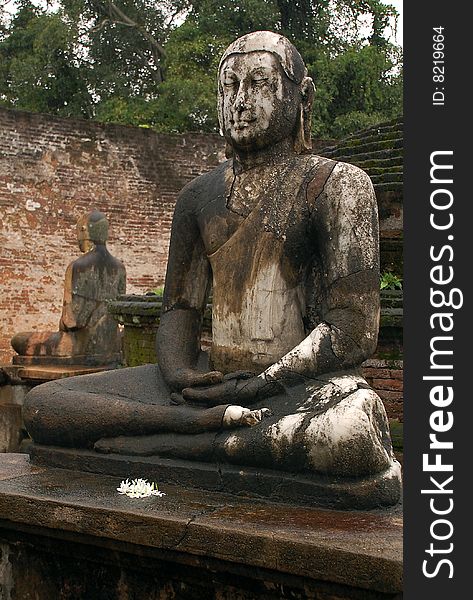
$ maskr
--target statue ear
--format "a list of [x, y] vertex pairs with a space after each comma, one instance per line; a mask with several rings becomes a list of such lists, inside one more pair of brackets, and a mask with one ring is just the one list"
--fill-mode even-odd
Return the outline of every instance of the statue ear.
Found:
[[301, 93], [303, 110], [307, 113], [311, 113], [315, 92], [315, 87], [312, 78], [306, 76], [301, 83]]
[[296, 135], [294, 141], [294, 150], [298, 153], [310, 152], [312, 148], [311, 131], [311, 115], [315, 89], [312, 78], [306, 76], [302, 81], [300, 85], [301, 103], [297, 126]]

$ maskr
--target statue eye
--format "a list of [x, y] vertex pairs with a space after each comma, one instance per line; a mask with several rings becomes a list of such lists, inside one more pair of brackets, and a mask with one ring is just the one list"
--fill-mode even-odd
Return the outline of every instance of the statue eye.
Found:
[[223, 86], [228, 88], [232, 88], [238, 85], [238, 81], [235, 79], [224, 79], [223, 84]]
[[264, 83], [268, 81], [268, 78], [266, 77], [255, 77], [252, 79], [252, 83], [255, 85], [261, 85], [266, 84]]

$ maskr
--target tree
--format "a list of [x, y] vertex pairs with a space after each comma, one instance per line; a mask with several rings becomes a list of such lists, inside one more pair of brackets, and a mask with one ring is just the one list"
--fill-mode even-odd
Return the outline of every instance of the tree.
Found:
[[3, 104], [10, 105], [26, 110], [46, 112], [70, 116], [92, 116], [89, 109], [91, 101], [81, 68], [75, 62], [72, 49], [75, 43], [75, 30], [68, 26], [58, 13], [48, 14], [44, 11], [35, 7], [29, 0], [22, 0], [8, 30], [4, 27], [0, 44], [0, 98]]
[[308, 67], [316, 83], [317, 91], [315, 96], [313, 118], [313, 133], [318, 136], [341, 137], [361, 128], [367, 127], [392, 118], [402, 113], [402, 74], [395, 71], [395, 66], [401, 61], [393, 50], [393, 56], [371, 45], [366, 45], [360, 48], [352, 47], [332, 59], [324, 55]]
[[215, 107], [217, 66], [221, 53], [232, 40], [247, 32], [263, 29], [281, 32], [298, 47], [318, 88], [314, 118], [314, 134], [328, 136], [344, 133], [361, 124], [371, 124], [401, 112], [401, 86], [400, 53], [386, 39], [386, 30], [396, 11], [379, 0], [211, 0], [165, 0], [158, 3], [152, 0], [60, 0], [59, 7], [46, 11], [35, 8], [31, 0], [20, 0], [20, 8], [15, 17], [0, 33], [0, 97], [5, 104], [33, 110], [80, 115], [100, 120], [150, 126], [162, 131], [218, 131]]

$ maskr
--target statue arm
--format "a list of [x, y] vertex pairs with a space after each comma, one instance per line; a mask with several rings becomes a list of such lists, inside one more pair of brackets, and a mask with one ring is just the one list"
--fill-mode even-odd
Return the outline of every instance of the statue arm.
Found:
[[[75, 261], [67, 267], [65, 278], [63, 308], [59, 326], [59, 331], [75, 331], [85, 328], [89, 323], [91, 317], [97, 307], [97, 299], [84, 295], [83, 282], [78, 281], [80, 274], [76, 268]], [[76, 293], [81, 290], [83, 293]]]
[[373, 353], [376, 347], [379, 322], [379, 237], [376, 199], [371, 181], [365, 172], [349, 164], [338, 163], [326, 184], [324, 191], [314, 203], [311, 216], [320, 258], [320, 286], [322, 297], [317, 299], [320, 322], [302, 342], [259, 376], [265, 379], [283, 379], [289, 372], [309, 377], [359, 365]]
[[59, 326], [60, 331], [72, 331], [80, 329], [87, 325], [89, 315], [85, 305], [90, 301], [74, 293], [74, 262], [67, 266], [65, 277], [64, 291], [63, 308]]
[[196, 367], [200, 352], [200, 342], [201, 326], [210, 284], [210, 265], [208, 261], [196, 216], [196, 211], [194, 207], [195, 197], [191, 183], [183, 189], [176, 205], [173, 220], [162, 310], [157, 339], [157, 354], [162, 375], [171, 389], [179, 392], [186, 386], [212, 384], [221, 381], [222, 375], [216, 372], [204, 373]]

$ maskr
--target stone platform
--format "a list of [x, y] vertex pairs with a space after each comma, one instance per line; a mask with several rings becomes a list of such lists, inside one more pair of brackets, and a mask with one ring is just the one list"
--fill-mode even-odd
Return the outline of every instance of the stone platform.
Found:
[[167, 496], [160, 498], [133, 499], [117, 494], [116, 488], [130, 473], [116, 477], [30, 465], [27, 455], [4, 454], [0, 459], [0, 597], [45, 600], [64, 598], [71, 600], [102, 598], [121, 600], [135, 598], [220, 599], [235, 600], [281, 598], [310, 598], [320, 600], [349, 600], [400, 599], [402, 595], [402, 520], [400, 509], [348, 512], [290, 506], [214, 492], [210, 493], [169, 484], [160, 486]]
[[70, 365], [56, 365], [50, 364], [0, 364], [0, 452], [18, 452], [25, 434], [22, 417], [22, 406], [26, 395], [33, 387], [48, 381], [109, 370], [116, 367], [110, 366]]
[[105, 366], [92, 366], [84, 364], [80, 365], [55, 365], [50, 363], [42, 364], [33, 364], [21, 363], [10, 365], [0, 365], [3, 372], [8, 379], [14, 383], [20, 384], [23, 383], [30, 386], [58, 379], [99, 372], [116, 368], [117, 367], [109, 365]]
[[89, 450], [44, 446], [34, 443], [28, 450], [34, 465], [89, 472], [101, 475], [121, 476], [126, 471], [127, 476], [135, 478], [142, 477], [167, 483], [214, 492], [224, 492], [233, 494], [242, 494], [271, 501], [335, 509], [357, 508], [367, 510], [389, 506], [398, 501], [401, 494], [397, 472], [399, 465], [394, 466], [381, 474], [362, 478], [344, 478], [333, 476], [299, 474], [218, 462], [213, 463], [156, 456], [138, 456], [118, 454], [103, 454]]

